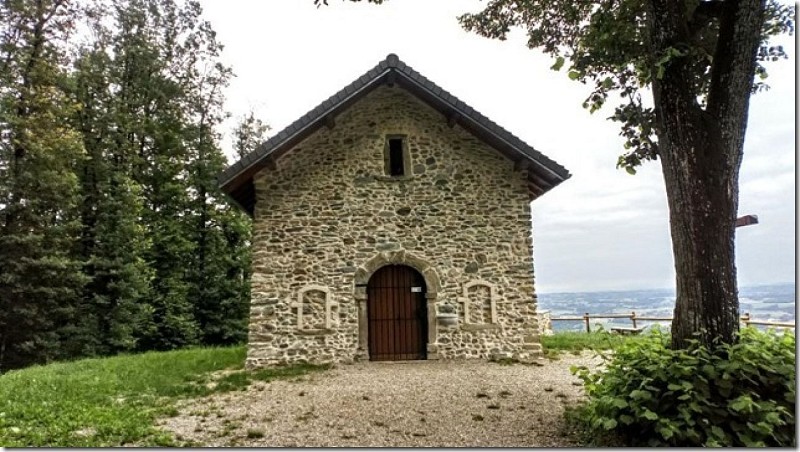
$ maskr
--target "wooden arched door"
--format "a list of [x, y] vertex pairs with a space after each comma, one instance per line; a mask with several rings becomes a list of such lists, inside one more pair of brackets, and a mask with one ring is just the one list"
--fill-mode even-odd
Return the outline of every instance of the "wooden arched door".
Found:
[[388, 265], [377, 270], [368, 281], [367, 292], [368, 342], [370, 360], [375, 361], [398, 360], [415, 360], [426, 359], [427, 322], [426, 289], [424, 279], [415, 269], [402, 265]]

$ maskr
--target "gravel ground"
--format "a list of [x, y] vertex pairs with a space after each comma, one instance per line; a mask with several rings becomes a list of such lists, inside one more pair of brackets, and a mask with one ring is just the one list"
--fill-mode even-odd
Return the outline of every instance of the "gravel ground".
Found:
[[424, 361], [393, 363], [362, 363], [338, 366], [326, 372], [304, 376], [290, 381], [256, 382], [245, 391], [238, 391], [185, 402], [179, 409], [179, 415], [160, 421], [161, 427], [174, 433], [180, 438], [206, 446], [288, 446], [292, 447], [359, 446], [488, 446], [553, 447], [574, 445], [560, 433], [564, 406], [583, 397], [582, 387], [569, 370], [571, 365], [597, 366], [600, 361], [589, 353], [580, 356], [564, 355], [557, 361], [544, 360], [541, 365], [503, 365], [480, 361]]

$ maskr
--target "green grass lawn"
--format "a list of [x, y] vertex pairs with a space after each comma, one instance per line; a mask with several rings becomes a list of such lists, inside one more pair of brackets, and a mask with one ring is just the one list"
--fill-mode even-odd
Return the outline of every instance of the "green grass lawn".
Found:
[[[246, 349], [240, 346], [224, 348], [198, 348], [167, 352], [155, 352], [37, 366], [10, 372], [0, 376], [0, 446], [13, 447], [32, 446], [80, 447], [129, 445], [158, 446], [179, 445], [169, 434], [153, 427], [156, 417], [177, 413], [173, 403], [182, 398], [198, 397], [216, 392], [244, 389], [254, 380], [267, 380], [301, 375], [321, 368], [314, 366], [297, 366], [249, 372], [242, 370]], [[210, 385], [210, 373], [221, 370], [232, 371]]]
[[546, 357], [555, 358], [561, 353], [567, 352], [576, 354], [586, 350], [593, 350], [597, 351], [606, 350], [612, 350], [616, 348], [627, 341], [634, 341], [639, 340], [643, 336], [614, 334], [604, 331], [598, 331], [589, 333], [583, 332], [559, 332], [550, 336], [541, 336], [541, 341]]

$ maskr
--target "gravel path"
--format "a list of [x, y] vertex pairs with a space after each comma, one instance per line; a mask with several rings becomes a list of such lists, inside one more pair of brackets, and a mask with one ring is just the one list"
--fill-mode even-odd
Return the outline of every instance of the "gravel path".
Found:
[[190, 401], [179, 407], [179, 415], [161, 420], [161, 427], [174, 433], [180, 438], [206, 446], [393, 446], [522, 446], [575, 446], [560, 434], [564, 406], [581, 398], [583, 392], [578, 380], [568, 371], [572, 364], [596, 367], [600, 359], [585, 354], [580, 356], [566, 355], [555, 361], [544, 360], [541, 365], [503, 365], [479, 361], [424, 361], [397, 363], [362, 363], [340, 366], [323, 373], [309, 375], [290, 381], [256, 382], [247, 390]]

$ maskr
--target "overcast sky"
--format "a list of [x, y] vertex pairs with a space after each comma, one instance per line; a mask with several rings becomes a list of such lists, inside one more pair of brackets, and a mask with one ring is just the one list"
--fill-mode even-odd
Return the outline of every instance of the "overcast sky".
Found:
[[[552, 292], [669, 288], [675, 285], [665, 192], [659, 162], [647, 163], [634, 177], [614, 167], [622, 148], [617, 125], [604, 119], [612, 113], [605, 109], [591, 115], [580, 106], [589, 92], [586, 86], [568, 79], [565, 72], [553, 72], [551, 59], [526, 48], [523, 32], [514, 33], [508, 41], [489, 40], [464, 31], [455, 19], [461, 13], [478, 11], [485, 3], [469, 0], [391, 0], [380, 6], [329, 0], [330, 6], [317, 9], [311, 0], [201, 0], [206, 16], [225, 45], [224, 58], [237, 75], [227, 92], [227, 108], [237, 118], [252, 110], [277, 132], [358, 77], [393, 52], [411, 67], [565, 167], [574, 176], [533, 203], [534, 251], [537, 291]], [[740, 214], [758, 214], [760, 224], [737, 229], [737, 265], [740, 285], [795, 281], [795, 46], [792, 37], [784, 40], [792, 60], [769, 65], [771, 90], [753, 97], [740, 185]]]

